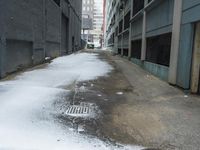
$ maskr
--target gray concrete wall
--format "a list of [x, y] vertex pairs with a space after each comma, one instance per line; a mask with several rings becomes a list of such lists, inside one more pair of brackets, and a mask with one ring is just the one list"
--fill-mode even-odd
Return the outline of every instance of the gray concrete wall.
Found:
[[[3, 70], [2, 66], [3, 60], [3, 52], [5, 48], [4, 47], [4, 42], [5, 40], [4, 39], [5, 35], [4, 37], [5, 32], [4, 34], [5, 28], [4, 30], [5, 25], [3, 21], [5, 16], [3, 13], [0, 13], [0, 28], [1, 26], [0, 31], [0, 77], [3, 76]], [[0, 1], [0, 10], [4, 11], [5, 7], [2, 7], [5, 5], [5, 1]]]
[[61, 10], [57, 4], [52, 0], [47, 0], [46, 3], [46, 54], [44, 54], [48, 57], [58, 57], [60, 55], [61, 51], [60, 52], [61, 46]]
[[129, 47], [129, 32], [128, 31], [124, 33], [123, 36], [123, 43], [122, 47], [128, 49]]
[[5, 69], [4, 71], [9, 73], [15, 71], [17, 70], [15, 69], [21, 69], [28, 66], [32, 64], [32, 59], [33, 53], [32, 48], [33, 50], [33, 43], [28, 41], [9, 40], [8, 40], [6, 42], [6, 51], [4, 57], [4, 59], [6, 59], [7, 64], [3, 64]]
[[131, 38], [132, 40], [141, 39], [142, 37], [142, 25], [143, 19], [141, 15], [138, 19], [133, 22], [132, 22], [131, 26], [132, 30], [131, 28], [132, 33], [131, 34]]
[[[1, 0], [0, 3], [0, 68], [0, 77], [4, 76], [8, 73], [12, 72], [24, 67], [37, 64], [43, 62], [46, 56], [53, 57], [57, 57], [61, 55], [61, 48], [62, 16], [63, 13], [69, 21], [69, 30], [66, 28], [62, 31], [71, 38], [73, 35], [75, 39], [76, 50], [81, 47], [80, 34], [81, 36], [81, 14], [82, 0], [61, 0], [60, 6], [56, 4], [53, 0], [36, 0], [32, 1], [18, 0]], [[72, 46], [64, 49], [67, 51], [72, 51]], [[68, 45], [72, 45], [72, 41], [68, 41]]]
[[[5, 46], [0, 50], [4, 52], [2, 55], [2, 68], [1, 66], [2, 73], [2, 77], [7, 73], [15, 71], [20, 68], [31, 65], [32, 63], [36, 63], [40, 62], [44, 57], [44, 34], [43, 32], [44, 28], [43, 24], [44, 16], [44, 4], [42, 0], [28, 1], [11, 0], [9, 1], [3, 0], [1, 1], [3, 9], [0, 9], [3, 13], [4, 17], [0, 19], [3, 24], [5, 33], [1, 37], [5, 39]], [[37, 50], [40, 49], [40, 53], [37, 51], [34, 52], [34, 50]], [[41, 51], [42, 48], [42, 53]]]
[[174, 0], [165, 0], [161, 2], [155, 7], [152, 8], [154, 9], [147, 10], [146, 17], [147, 18], [146, 23], [146, 35], [147, 37], [154, 36], [161, 34], [167, 33], [172, 31], [173, 14]]

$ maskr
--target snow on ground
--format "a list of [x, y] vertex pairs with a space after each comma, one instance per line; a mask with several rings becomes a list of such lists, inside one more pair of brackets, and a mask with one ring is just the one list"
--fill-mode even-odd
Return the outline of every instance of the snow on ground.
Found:
[[98, 139], [79, 134], [66, 127], [62, 127], [53, 116], [59, 112], [54, 109], [53, 104], [56, 100], [61, 99], [70, 92], [60, 87], [69, 85], [75, 82], [97, 79], [96, 78], [107, 75], [112, 69], [110, 65], [98, 59], [97, 54], [80, 53], [58, 58], [45, 68], [26, 72], [11, 81], [0, 82], [0, 149], [5, 150], [82, 150], [99, 150], [122, 149], [132, 149], [136, 150], [141, 148], [132, 146], [130, 147], [118, 148], [111, 145], [108, 145], [104, 142]]

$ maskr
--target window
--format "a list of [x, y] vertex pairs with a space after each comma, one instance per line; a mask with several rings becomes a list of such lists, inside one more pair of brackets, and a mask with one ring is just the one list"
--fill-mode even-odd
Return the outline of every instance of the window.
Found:
[[123, 56], [127, 56], [128, 58], [128, 52], [129, 54], [128, 49], [123, 49]]
[[141, 52], [142, 40], [134, 40], [136, 41], [132, 41], [131, 48], [131, 56], [132, 58], [141, 59]]
[[144, 8], [144, 0], [133, 0], [133, 16], [137, 14], [140, 10]]
[[114, 44], [114, 32], [109, 39], [108, 42], [109, 45]]
[[129, 20], [130, 22], [130, 10], [126, 16], [125, 15], [124, 21], [125, 19], [124, 24], [124, 29], [125, 31], [128, 27], [129, 29], [130, 24]]
[[116, 27], [115, 32], [115, 36], [118, 36], [118, 27]]
[[160, 35], [153, 37], [148, 38], [147, 41], [147, 45], [146, 60], [150, 62], [166, 66], [169, 66], [170, 57], [171, 41], [171, 33], [167, 33], [167, 34]]
[[59, 6], [60, 6], [60, 0], [54, 0], [55, 3]]
[[120, 34], [123, 30], [123, 21], [122, 19], [119, 23], [119, 32]]

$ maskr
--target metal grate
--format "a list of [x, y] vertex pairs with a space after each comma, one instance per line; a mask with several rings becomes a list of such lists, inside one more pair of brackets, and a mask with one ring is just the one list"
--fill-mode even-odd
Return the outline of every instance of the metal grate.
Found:
[[74, 105], [73, 106], [69, 106], [66, 111], [66, 114], [69, 115], [86, 115], [90, 113], [90, 108], [88, 106], [84, 106]]

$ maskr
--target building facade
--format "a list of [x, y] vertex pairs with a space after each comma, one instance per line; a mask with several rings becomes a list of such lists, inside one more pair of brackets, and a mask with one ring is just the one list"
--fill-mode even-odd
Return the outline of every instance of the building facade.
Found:
[[[83, 23], [82, 28], [84, 31], [82, 32], [83, 36], [82, 37], [87, 40], [86, 41], [94, 43], [96, 47], [100, 47], [102, 45], [103, 29], [103, 0], [83, 0], [83, 5], [82, 9], [83, 16], [83, 20], [86, 20], [84, 24]], [[87, 29], [88, 25], [90, 24], [90, 20], [92, 20], [92, 24], [90, 28]]]
[[200, 40], [200, 13], [197, 12], [200, 10], [200, 0], [121, 0], [107, 0], [106, 5], [106, 32], [105, 30], [106, 45], [115, 52], [127, 58], [151, 73], [172, 84], [180, 87], [186, 90], [189, 90], [194, 93], [200, 93]]
[[93, 35], [91, 34], [91, 30], [93, 30], [94, 13], [94, 0], [83, 0], [82, 7], [82, 39], [84, 39], [86, 41], [93, 42]]
[[52, 58], [71, 53], [78, 50], [81, 46], [81, 22], [82, 0], [36, 0], [32, 1], [16, 0], [1, 0], [0, 3], [0, 70], [0, 77], [3, 77], [7, 74], [18, 70], [22, 68], [41, 63], [45, 60], [45, 57], [50, 57]]
[[94, 0], [94, 16], [93, 29], [92, 33], [94, 37], [94, 41], [93, 41], [97, 48], [98, 47], [102, 47], [103, 30], [103, 0]]

